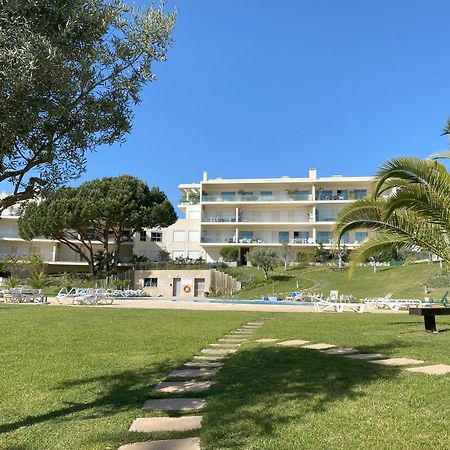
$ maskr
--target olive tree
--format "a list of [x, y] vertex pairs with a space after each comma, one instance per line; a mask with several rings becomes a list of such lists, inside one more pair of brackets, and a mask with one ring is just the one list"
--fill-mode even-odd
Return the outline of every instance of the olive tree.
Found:
[[269, 272], [273, 270], [279, 263], [279, 259], [276, 253], [273, 249], [261, 247], [257, 248], [250, 253], [250, 260], [253, 266], [257, 266], [263, 270], [265, 279], [267, 280]]
[[18, 202], [35, 197], [79, 176], [85, 170], [86, 154], [101, 145], [122, 141], [130, 131], [133, 115], [132, 105], [140, 102], [139, 92], [145, 84], [153, 80], [152, 62], [165, 60], [177, 14], [166, 12], [163, 7], [136, 8], [118, 0], [0, 0], [0, 182], [6, 181], [12, 184], [14, 192], [0, 201], [0, 211]]

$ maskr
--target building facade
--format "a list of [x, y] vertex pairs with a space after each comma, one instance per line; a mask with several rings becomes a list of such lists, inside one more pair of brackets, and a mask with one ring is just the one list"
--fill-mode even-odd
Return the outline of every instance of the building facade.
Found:
[[[220, 260], [220, 249], [225, 246], [237, 246], [240, 251], [240, 262], [245, 264], [249, 251], [260, 246], [280, 248], [285, 241], [291, 245], [294, 252], [305, 252], [314, 250], [320, 243], [331, 248], [333, 237], [333, 231], [338, 214], [347, 204], [368, 195], [373, 177], [346, 177], [340, 176], [318, 177], [316, 169], [310, 169], [308, 178], [299, 178], [283, 177], [275, 179], [209, 179], [206, 172], [199, 184], [181, 184], [182, 200], [178, 208], [184, 210], [188, 221], [194, 215], [196, 221], [200, 218], [199, 228], [201, 255], [207, 262]], [[342, 243], [352, 250], [369, 235], [365, 229], [343, 235]]]
[[[130, 266], [132, 253], [152, 261], [159, 261], [166, 256], [175, 260], [180, 258], [194, 260], [202, 259], [208, 262], [221, 261], [220, 248], [227, 246], [237, 246], [240, 252], [240, 263], [245, 264], [249, 251], [258, 247], [271, 247], [279, 250], [285, 241], [290, 245], [293, 253], [313, 251], [319, 244], [331, 248], [336, 219], [341, 209], [351, 202], [368, 195], [373, 177], [346, 177], [340, 176], [318, 177], [316, 169], [310, 169], [307, 178], [296, 178], [284, 177], [272, 179], [208, 179], [206, 171], [200, 183], [180, 184], [181, 198], [178, 206], [185, 216], [169, 227], [162, 229], [148, 229], [134, 235], [122, 246], [120, 261], [123, 266]], [[10, 254], [24, 255], [37, 254], [44, 260], [50, 272], [87, 270], [87, 264], [74, 252], [59, 242], [43, 238], [28, 242], [19, 237], [17, 222], [22, 210], [20, 206], [14, 206], [3, 211], [0, 222], [0, 256]], [[353, 249], [369, 235], [365, 229], [346, 234], [341, 241], [348, 249]], [[98, 250], [103, 248], [98, 241]]]

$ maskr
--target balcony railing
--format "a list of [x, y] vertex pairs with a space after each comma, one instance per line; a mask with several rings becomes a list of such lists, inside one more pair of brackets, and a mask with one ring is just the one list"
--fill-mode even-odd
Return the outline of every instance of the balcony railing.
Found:
[[243, 194], [227, 195], [226, 196], [218, 194], [203, 194], [202, 199], [203, 202], [263, 202], [296, 201], [312, 201], [312, 194], [310, 193], [306, 194], [300, 193], [293, 195], [289, 195], [283, 192], [278, 193], [274, 193], [271, 195], [262, 195], [258, 194], [252, 195]]

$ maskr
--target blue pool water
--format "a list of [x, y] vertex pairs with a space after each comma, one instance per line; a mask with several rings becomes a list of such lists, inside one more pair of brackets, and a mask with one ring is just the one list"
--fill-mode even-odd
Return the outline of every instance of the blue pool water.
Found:
[[274, 306], [278, 305], [307, 306], [311, 306], [314, 304], [311, 302], [303, 302], [281, 301], [265, 301], [261, 300], [229, 299], [188, 299], [184, 298], [142, 297], [128, 297], [126, 298], [117, 298], [117, 300], [149, 300], [156, 301], [160, 300], [180, 302], [192, 302], [196, 303], [217, 304], [233, 304], [256, 305], [263, 305]]

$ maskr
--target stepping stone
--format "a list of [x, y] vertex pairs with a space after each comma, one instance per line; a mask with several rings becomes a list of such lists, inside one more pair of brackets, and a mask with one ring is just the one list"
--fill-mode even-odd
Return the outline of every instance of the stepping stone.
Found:
[[247, 325], [254, 326], [261, 326], [265, 324], [261, 322], [250, 322], [248, 323], [247, 324]]
[[329, 349], [335, 347], [335, 346], [331, 344], [322, 343], [318, 343], [316, 344], [306, 345], [301, 348], [304, 348], [316, 350], [318, 350]]
[[401, 366], [408, 365], [421, 364], [425, 362], [421, 360], [420, 360], [404, 358], [388, 358], [390, 359], [385, 359], [370, 361], [370, 362], [382, 365], [393, 366]]
[[237, 349], [211, 349], [205, 348], [207, 349], [202, 349], [201, 352], [202, 353], [215, 356], [220, 355], [226, 355], [237, 352], [239, 350]]
[[206, 368], [213, 367], [222, 367], [223, 365], [223, 363], [213, 362], [187, 362], [189, 363], [185, 363], [184, 366], [189, 367], [208, 367]]
[[170, 393], [201, 392], [207, 390], [215, 383], [211, 381], [184, 381], [182, 382], [160, 382], [154, 389], [159, 392]]
[[237, 343], [211, 343], [213, 344], [209, 344], [209, 346], [216, 347], [229, 348], [233, 348], [240, 347], [241, 344]]
[[245, 335], [249, 335], [253, 333], [253, 331], [245, 330], [238, 330], [230, 332], [233, 334]]
[[151, 399], [147, 400], [144, 404], [143, 409], [148, 409], [166, 411], [174, 411], [195, 410], [203, 408], [207, 402], [203, 399], [199, 398], [169, 398], [167, 399]]
[[270, 343], [278, 341], [278, 339], [270, 338], [261, 338], [263, 339], [259, 339], [254, 342], [265, 343]]
[[200, 438], [195, 437], [193, 438], [168, 440], [148, 441], [133, 443], [120, 446], [118, 450], [201, 450], [200, 445]]
[[301, 346], [308, 343], [310, 341], [300, 340], [287, 340], [289, 341], [278, 342], [278, 345], [285, 346]]
[[359, 354], [355, 354], [343, 355], [349, 358], [363, 360], [369, 360], [376, 359], [385, 358], [385, 355], [380, 354], [376, 353], [370, 353], [366, 354], [363, 353]]
[[248, 340], [244, 338], [221, 338], [217, 340], [221, 342], [237, 343], [242, 342]]
[[259, 329], [257, 328], [261, 328], [259, 326], [255, 326], [245, 325], [240, 328], [246, 330], [251, 330], [253, 331]]
[[169, 377], [181, 377], [185, 378], [194, 377], [192, 378], [201, 377], [209, 377], [214, 376], [218, 373], [218, 369], [182, 369], [180, 370], [174, 370], [170, 372]]
[[418, 367], [410, 368], [406, 368], [407, 371], [423, 373], [433, 375], [440, 375], [445, 374], [450, 372], [450, 365], [438, 364], [437, 365], [433, 365]]
[[331, 349], [320, 351], [323, 353], [333, 355], [344, 355], [356, 353], [358, 351], [352, 348], [331, 348]]
[[138, 418], [134, 420], [129, 429], [129, 431], [138, 432], [144, 432], [175, 431], [184, 431], [202, 428], [201, 427], [202, 416], [185, 416], [181, 417], [165, 417], [143, 418]]
[[208, 361], [215, 361], [219, 360], [224, 359], [224, 356], [205, 356], [201, 355], [203, 356], [194, 356], [193, 358], [197, 360]]

